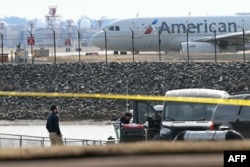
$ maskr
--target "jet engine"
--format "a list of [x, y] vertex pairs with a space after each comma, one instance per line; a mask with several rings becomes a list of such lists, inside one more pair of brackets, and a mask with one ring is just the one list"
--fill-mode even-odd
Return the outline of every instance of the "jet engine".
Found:
[[[180, 50], [181, 49], [180, 51], [183, 53], [187, 53], [189, 51], [191, 53], [215, 53], [215, 45], [214, 43], [202, 42], [188, 42], [188, 44], [187, 46], [187, 42], [182, 42], [180, 48], [181, 46]], [[216, 47], [216, 52], [220, 52], [220, 48], [218, 44]], [[187, 48], [188, 47], [188, 50]]]

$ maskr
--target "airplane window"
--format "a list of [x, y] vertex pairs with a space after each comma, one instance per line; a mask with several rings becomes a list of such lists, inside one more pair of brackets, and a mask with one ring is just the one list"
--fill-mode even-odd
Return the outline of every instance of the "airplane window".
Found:
[[119, 26], [115, 26], [115, 30], [118, 31], [120, 31], [120, 27]]
[[114, 31], [114, 26], [110, 26], [109, 30], [112, 31]]

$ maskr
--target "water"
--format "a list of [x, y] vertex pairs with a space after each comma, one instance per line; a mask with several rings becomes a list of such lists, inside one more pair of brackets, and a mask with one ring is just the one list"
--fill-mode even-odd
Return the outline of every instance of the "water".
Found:
[[[108, 136], [116, 137], [113, 125], [112, 126], [111, 121], [104, 121], [98, 122], [90, 120], [86, 120], [84, 121], [60, 122], [60, 128], [63, 135], [63, 138], [84, 139], [101, 140], [107, 140]], [[16, 134], [21, 135], [26, 135], [44, 137], [48, 137], [48, 133], [47, 130], [45, 126], [46, 124], [46, 120], [25, 120], [9, 121], [5, 121], [1, 120], [0, 123], [0, 133]]]

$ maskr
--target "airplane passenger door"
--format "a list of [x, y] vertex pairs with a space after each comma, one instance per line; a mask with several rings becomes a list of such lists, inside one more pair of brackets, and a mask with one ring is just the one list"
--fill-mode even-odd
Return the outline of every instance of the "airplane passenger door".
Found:
[[131, 24], [131, 28], [134, 32], [134, 38], [140, 38], [141, 36], [141, 30], [140, 26], [141, 28], [140, 23], [139, 21], [132, 21]]

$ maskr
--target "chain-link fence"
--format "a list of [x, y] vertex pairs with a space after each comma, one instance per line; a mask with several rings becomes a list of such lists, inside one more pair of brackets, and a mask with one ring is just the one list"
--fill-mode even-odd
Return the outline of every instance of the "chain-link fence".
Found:
[[[61, 63], [84, 62], [145, 62], [143, 61], [152, 62], [223, 62], [246, 62], [250, 60], [250, 54], [247, 50], [241, 51], [236, 51], [243, 49], [243, 46], [237, 46], [237, 50], [230, 52], [218, 51], [219, 49], [213, 53], [182, 53], [178, 51], [171, 51], [165, 52], [163, 46], [165, 46], [164, 41], [161, 41], [161, 49], [157, 39], [157, 37], [153, 45], [159, 46], [159, 50], [152, 52], [134, 52], [130, 51], [126, 52], [122, 52], [102, 49], [95, 47], [91, 44], [91, 37], [97, 30], [94, 32], [80, 32], [80, 34], [75, 31], [68, 37], [68, 32], [57, 32], [57, 30], [41, 29], [33, 33], [29, 32], [25, 32], [16, 34], [10, 33], [4, 33], [1, 42], [0, 63], [30, 63], [34, 64], [49, 63]], [[137, 45], [140, 43], [137, 38], [133, 41], [131, 39], [131, 51], [133, 47], [136, 51]]]

